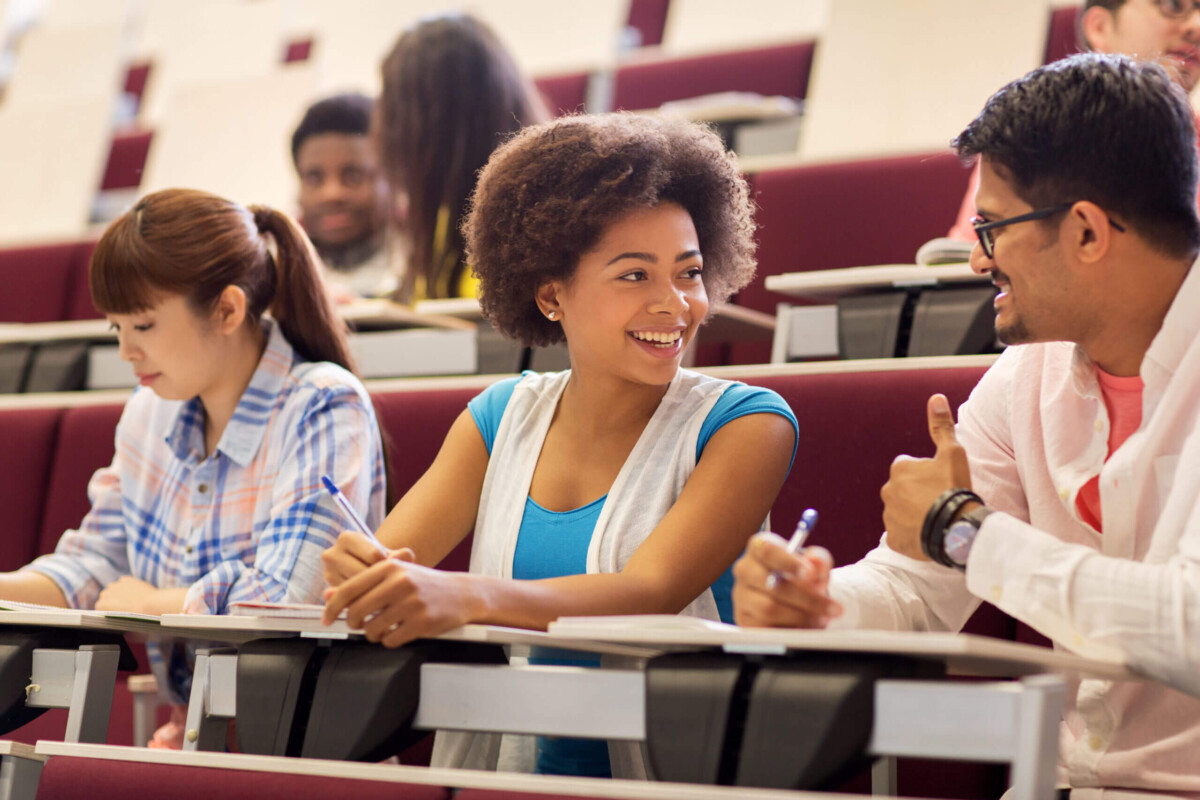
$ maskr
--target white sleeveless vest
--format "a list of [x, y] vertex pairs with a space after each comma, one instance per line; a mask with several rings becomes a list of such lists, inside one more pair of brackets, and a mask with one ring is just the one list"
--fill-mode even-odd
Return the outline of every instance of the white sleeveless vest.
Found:
[[[586, 574], [617, 573], [673, 506], [696, 465], [696, 449], [702, 424], [730, 382], [680, 369], [612, 484], [593, 532], [586, 559]], [[516, 542], [536, 464], [557, 405], [571, 372], [525, 375], [516, 386], [501, 419], [486, 472], [474, 534], [469, 572], [511, 579]], [[533, 771], [532, 737], [504, 736], [503, 748], [498, 735], [457, 732], [438, 732], [431, 765], [439, 767]], [[614, 777], [646, 778], [638, 747], [616, 742], [609, 744]], [[708, 588], [679, 613], [716, 620], [720, 617], [712, 591]]]

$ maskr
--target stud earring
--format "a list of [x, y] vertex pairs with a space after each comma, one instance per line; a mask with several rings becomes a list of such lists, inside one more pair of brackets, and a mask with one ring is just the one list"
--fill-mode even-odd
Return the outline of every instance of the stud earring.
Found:
[[557, 313], [553, 311], [551, 311], [546, 314], [547, 318], [551, 321], [553, 321], [556, 319]]

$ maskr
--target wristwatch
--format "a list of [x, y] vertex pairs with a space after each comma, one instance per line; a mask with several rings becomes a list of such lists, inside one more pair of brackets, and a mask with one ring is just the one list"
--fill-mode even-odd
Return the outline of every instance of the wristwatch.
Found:
[[944, 529], [943, 536], [943, 552], [953, 566], [965, 572], [969, 554], [979, 530], [985, 518], [992, 513], [992, 509], [980, 505], [970, 511], [966, 512]]

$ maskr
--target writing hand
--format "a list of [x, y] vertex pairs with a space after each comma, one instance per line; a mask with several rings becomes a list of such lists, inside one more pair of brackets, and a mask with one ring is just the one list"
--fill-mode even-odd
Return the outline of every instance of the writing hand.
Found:
[[482, 601], [472, 590], [472, 576], [465, 573], [447, 572], [415, 564], [412, 549], [402, 548], [343, 582], [339, 587], [325, 589], [326, 608], [322, 620], [329, 625], [345, 609], [347, 623], [352, 627], [361, 628], [369, 641], [382, 643], [385, 647], [396, 647], [418, 638], [433, 636], [472, 621], [477, 614]]
[[[796, 554], [787, 552], [787, 542], [775, 533], [760, 533], [752, 538], [745, 554], [735, 563], [733, 571], [735, 582], [732, 594], [735, 622], [744, 627], [774, 627], [817, 628], [824, 627], [830, 619], [841, 615], [842, 607], [828, 596], [828, 582], [833, 560], [828, 551], [818, 546], [811, 546]], [[779, 576], [773, 588], [767, 588], [769, 577], [773, 572]]]
[[[374, 564], [383, 561], [386, 557], [370, 539], [357, 531], [343, 531], [332, 546], [324, 551], [321, 557], [325, 582], [330, 586], [337, 586]], [[391, 553], [393, 557], [402, 552], [412, 555], [413, 551], [407, 547]], [[414, 556], [406, 560], [416, 560]]]

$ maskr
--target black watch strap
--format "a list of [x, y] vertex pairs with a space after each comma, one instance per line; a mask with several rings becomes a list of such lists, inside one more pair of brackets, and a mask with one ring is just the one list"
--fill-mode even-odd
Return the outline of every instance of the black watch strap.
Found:
[[983, 506], [982, 498], [970, 489], [959, 487], [947, 491], [937, 498], [928, 511], [921, 532], [921, 547], [926, 556], [936, 563], [953, 568], [960, 567], [948, 557], [945, 551], [944, 540], [946, 530], [966, 503], [976, 502]]

